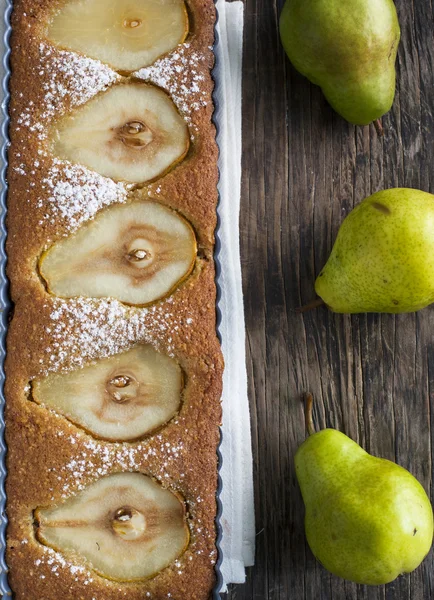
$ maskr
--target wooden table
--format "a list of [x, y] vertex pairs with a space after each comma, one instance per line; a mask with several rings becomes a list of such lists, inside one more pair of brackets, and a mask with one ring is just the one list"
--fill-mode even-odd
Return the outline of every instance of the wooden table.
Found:
[[367, 195], [387, 187], [406, 186], [434, 192], [434, 29], [432, 0], [397, 0], [402, 32], [399, 54], [397, 95], [393, 109], [383, 120], [387, 137], [379, 140], [373, 127], [357, 128], [349, 125], [330, 109], [320, 91], [295, 72], [286, 59], [277, 34], [281, 3], [274, 0], [246, 0], [246, 18], [244, 64], [244, 141], [241, 231], [254, 456], [257, 522], [257, 558], [245, 586], [234, 586], [228, 596], [229, 600], [408, 600], [434, 599], [434, 568], [432, 552], [419, 569], [385, 587], [370, 588], [357, 586], [329, 575], [314, 559], [306, 543], [303, 528], [304, 508], [294, 474], [293, 454], [305, 437], [301, 396], [310, 389], [316, 397], [316, 425], [338, 427], [373, 454], [396, 461], [412, 472], [432, 495], [432, 427], [434, 420], [434, 307], [415, 314], [340, 316], [321, 308], [302, 317], [294, 312], [295, 307], [314, 299], [314, 278], [326, 261], [342, 219]]

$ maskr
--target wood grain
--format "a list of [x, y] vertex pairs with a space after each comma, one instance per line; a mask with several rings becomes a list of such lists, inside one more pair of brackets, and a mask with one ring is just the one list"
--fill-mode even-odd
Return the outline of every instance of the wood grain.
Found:
[[433, 499], [432, 427], [434, 423], [434, 307], [409, 315], [336, 316], [323, 309], [301, 316], [294, 312], [295, 307], [314, 299], [313, 281], [327, 258], [343, 217], [366, 196], [384, 188], [403, 186], [434, 192], [434, 17], [432, 0], [397, 1], [403, 39], [399, 48], [397, 97], [392, 111], [383, 120], [387, 136], [379, 140], [373, 128], [351, 127], [330, 109], [319, 90], [294, 71], [286, 59], [278, 37], [278, 17], [283, 3], [272, 0], [246, 0], [243, 109], [244, 139], [241, 232], [254, 455], [257, 522], [257, 565], [249, 571], [247, 585], [232, 587], [227, 600], [427, 600], [434, 597], [434, 566], [432, 552], [419, 569], [385, 587], [359, 587], [329, 575], [314, 559], [305, 541], [303, 525], [304, 508], [295, 478], [293, 462], [294, 452], [305, 437], [301, 396], [309, 389], [316, 397], [315, 419], [318, 425], [340, 428], [373, 454], [395, 460], [416, 475]]

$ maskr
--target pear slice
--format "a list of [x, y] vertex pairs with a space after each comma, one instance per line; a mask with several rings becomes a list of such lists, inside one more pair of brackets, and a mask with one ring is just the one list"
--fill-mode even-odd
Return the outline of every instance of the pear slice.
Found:
[[57, 296], [68, 298], [80, 296], [97, 298], [112, 297], [126, 304], [144, 306], [169, 294], [192, 272], [197, 252], [195, 235], [189, 223], [177, 213], [155, 202], [149, 201], [139, 201], [124, 205], [114, 205], [99, 213], [96, 218], [80, 228], [77, 233], [56, 243], [41, 256], [39, 270], [47, 285], [48, 291]]
[[92, 58], [100, 60], [115, 69], [124, 72], [131, 72], [152, 64], [160, 57], [174, 49], [186, 39], [189, 27], [187, 11], [183, 0], [73, 0], [65, 3], [52, 17], [46, 34], [49, 40], [66, 49], [82, 53]]
[[117, 473], [102, 478], [60, 505], [49, 508], [38, 508], [35, 512], [36, 536], [39, 542], [75, 559], [77, 554], [84, 558], [97, 573], [112, 580], [131, 581], [152, 577], [181, 556], [189, 544], [189, 531], [186, 521], [186, 512], [184, 502], [170, 490], [164, 488], [153, 479], [140, 473]]
[[65, 116], [53, 125], [50, 136], [52, 140], [53, 152], [58, 157], [84, 166], [114, 180], [132, 183], [142, 183], [153, 180], [163, 175], [184, 158], [189, 148], [189, 134], [187, 126], [171, 99], [164, 91], [152, 85], [141, 83], [117, 85], [95, 97], [72, 113]]
[[169, 421], [179, 411], [183, 382], [183, 377], [181, 369], [176, 361], [155, 351], [151, 346], [140, 345], [127, 352], [102, 360], [78, 370], [64, 374], [53, 373], [42, 379], [35, 380], [32, 386], [33, 400], [43, 406], [53, 409], [97, 437], [111, 441], [129, 441], [141, 438]]

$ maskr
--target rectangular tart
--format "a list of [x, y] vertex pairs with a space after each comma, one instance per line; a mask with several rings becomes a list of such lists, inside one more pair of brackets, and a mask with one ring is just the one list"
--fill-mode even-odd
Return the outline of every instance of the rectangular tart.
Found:
[[[175, 46], [139, 69], [108, 64], [104, 44], [91, 44], [84, 34], [65, 32], [65, 20], [54, 18], [74, 8], [73, 32], [82, 18], [83, 32], [90, 28], [93, 16], [86, 11], [91, 0], [15, 0], [12, 18], [10, 133], [8, 180], [7, 249], [11, 299], [14, 307], [7, 338], [6, 376], [7, 508], [7, 561], [10, 585], [17, 600], [142, 600], [149, 599], [208, 600], [215, 584], [217, 455], [221, 417], [222, 357], [216, 333], [216, 297], [214, 251], [217, 200], [218, 156], [213, 123], [212, 79], [215, 9], [213, 0], [187, 0], [188, 29]], [[139, 402], [141, 418], [151, 413], [153, 426], [135, 422], [116, 437], [118, 419], [137, 419], [131, 408], [119, 416], [134, 396], [135, 368], [147, 351], [152, 354], [149, 376]], [[187, 223], [196, 246], [190, 268], [173, 276], [174, 264], [183, 269], [175, 248], [163, 255], [163, 244], [190, 243], [170, 229], [172, 221]], [[161, 418], [152, 403], [161, 402], [171, 384], [165, 365], [168, 360], [181, 374], [179, 401]], [[137, 35], [143, 21], [132, 13], [136, 0], [93, 0], [95, 7], [109, 6], [115, 16], [118, 2], [129, 10], [121, 24]], [[174, 110], [188, 133], [187, 150], [167, 167], [163, 165], [178, 140], [172, 141]], [[145, 348], [138, 359], [129, 359], [132, 373], [120, 372], [107, 383], [104, 378], [111, 360]], [[143, 484], [154, 498], [154, 512], [143, 515], [124, 498], [137, 498]], [[146, 10], [170, 11], [183, 0], [142, 0]], [[154, 215], [152, 225], [144, 229], [130, 217], [132, 208]], [[188, 533], [182, 551], [175, 550], [181, 517]], [[143, 150], [149, 143], [146, 181], [139, 181]], [[152, 96], [142, 118], [135, 94]], [[113, 399], [115, 411], [110, 426], [105, 411]], [[165, 114], [157, 94], [173, 107]], [[182, 507], [176, 515], [167, 508], [175, 503]], [[162, 25], [154, 14], [153, 35]], [[100, 21], [114, 18], [107, 7]], [[105, 139], [115, 131], [116, 142], [112, 155], [112, 140]], [[130, 169], [129, 152], [139, 168]], [[128, 488], [133, 473], [138, 488]], [[124, 277], [124, 268], [139, 274]], [[118, 260], [121, 249], [129, 260]], [[151, 248], [140, 247], [152, 238]], [[118, 127], [110, 121], [123, 118]]]

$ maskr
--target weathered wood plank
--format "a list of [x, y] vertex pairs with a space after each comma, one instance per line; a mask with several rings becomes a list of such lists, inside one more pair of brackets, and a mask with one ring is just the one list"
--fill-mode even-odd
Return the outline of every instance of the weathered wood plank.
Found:
[[233, 587], [227, 600], [426, 600], [434, 597], [434, 565], [432, 553], [417, 572], [385, 587], [369, 588], [346, 583], [326, 573], [314, 559], [304, 539], [303, 507], [293, 468], [293, 454], [304, 438], [302, 393], [309, 388], [316, 396], [315, 414], [318, 425], [339, 427], [372, 453], [394, 460], [412, 471], [432, 494], [433, 481], [434, 369], [434, 309], [427, 309], [416, 315], [336, 316], [323, 309], [301, 317], [294, 312], [295, 307], [314, 298], [313, 279], [327, 258], [343, 217], [364, 197], [380, 189], [397, 186], [417, 187], [434, 193], [434, 17], [432, 0], [397, 1], [403, 39], [399, 50], [397, 97], [392, 111], [383, 119], [387, 137], [380, 141], [372, 128], [353, 128], [332, 112], [319, 90], [300, 77], [288, 63], [279, 42], [277, 26], [281, 3], [274, 0], [246, 0], [244, 75], [244, 137], [241, 235], [246, 313], [248, 362], [254, 450], [258, 545], [256, 567], [250, 571], [246, 585]]

